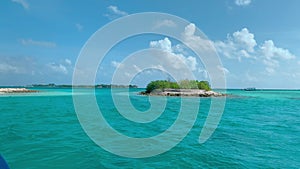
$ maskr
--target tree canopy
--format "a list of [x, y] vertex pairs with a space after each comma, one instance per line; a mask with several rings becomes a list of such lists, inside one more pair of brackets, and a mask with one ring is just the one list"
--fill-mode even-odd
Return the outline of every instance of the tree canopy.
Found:
[[162, 89], [160, 90], [169, 89], [199, 89], [208, 91], [211, 90], [210, 85], [208, 81], [188, 80], [182, 80], [178, 82], [180, 83], [174, 82], [173, 82], [165, 80], [155, 80], [157, 81], [152, 81], [147, 85], [146, 89], [146, 93], [149, 93], [156, 89]]

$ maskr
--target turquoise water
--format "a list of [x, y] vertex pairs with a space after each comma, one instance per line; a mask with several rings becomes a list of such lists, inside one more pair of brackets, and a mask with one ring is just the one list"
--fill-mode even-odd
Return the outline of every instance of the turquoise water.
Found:
[[[231, 96], [227, 97], [226, 104], [222, 119], [218, 127], [210, 139], [203, 144], [198, 144], [198, 138], [208, 112], [211, 100], [207, 98], [200, 99], [200, 109], [194, 126], [186, 137], [176, 146], [169, 151], [153, 157], [137, 159], [122, 157], [109, 153], [98, 146], [87, 136], [78, 121], [73, 104], [71, 89], [38, 89], [42, 92], [26, 94], [0, 95], [0, 152], [12, 169], [69, 168], [186, 168], [300, 168], [300, 91], [287, 91], [281, 90], [255, 91], [247, 92], [239, 90], [228, 90]], [[164, 113], [156, 120], [148, 124], [136, 123], [123, 119], [114, 106], [109, 89], [96, 89], [96, 95], [98, 104], [104, 116], [110, 125], [123, 134], [134, 137], [148, 137], [157, 135], [170, 127], [176, 118], [180, 107], [180, 98], [173, 97], [169, 98]], [[130, 100], [137, 110], [146, 110], [150, 107], [148, 97], [135, 95], [140, 89], [132, 89]], [[119, 89], [120, 94], [124, 93], [124, 89]], [[157, 96], [150, 99], [162, 99]], [[194, 98], [189, 98], [192, 103]], [[81, 94], [85, 94], [84, 88]]]

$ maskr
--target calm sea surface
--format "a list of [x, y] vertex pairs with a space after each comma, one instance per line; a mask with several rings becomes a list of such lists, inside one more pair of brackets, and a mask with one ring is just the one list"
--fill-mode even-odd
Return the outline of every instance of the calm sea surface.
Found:
[[[78, 120], [74, 109], [71, 89], [38, 89], [42, 92], [29, 94], [0, 95], [0, 153], [6, 160], [12, 169], [30, 169], [53, 168], [65, 169], [100, 168], [220, 168], [300, 168], [300, 91], [269, 90], [261, 91], [255, 91], [227, 90], [232, 96], [227, 97], [225, 109], [220, 124], [210, 139], [203, 144], [199, 144], [198, 138], [206, 118], [211, 102], [211, 98], [201, 98], [198, 116], [194, 126], [186, 137], [176, 146], [169, 151], [153, 157], [137, 159], [122, 157], [107, 152], [94, 143], [83, 130]], [[96, 89], [96, 96], [98, 104], [104, 116], [110, 125], [120, 132], [132, 137], [149, 137], [157, 135], [170, 127], [176, 118], [180, 109], [180, 98], [174, 97], [169, 97], [164, 113], [156, 120], [148, 124], [136, 123], [124, 119], [118, 112], [114, 105], [109, 89]], [[132, 89], [130, 100], [137, 110], [147, 110], [150, 106], [148, 97], [135, 95], [143, 89]], [[118, 89], [121, 95], [126, 89]], [[157, 96], [150, 99], [162, 99]], [[196, 98], [190, 98], [192, 103]], [[85, 94], [84, 88], [81, 94]]]

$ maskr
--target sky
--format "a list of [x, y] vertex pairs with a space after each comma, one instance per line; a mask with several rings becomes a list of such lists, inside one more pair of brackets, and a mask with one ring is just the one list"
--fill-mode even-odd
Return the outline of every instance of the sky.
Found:
[[[181, 33], [197, 37], [194, 33], [195, 27], [199, 28], [214, 46], [222, 63], [221, 69], [226, 76], [226, 88], [245, 88], [249, 87], [268, 88], [300, 89], [300, 24], [299, 20], [300, 14], [300, 1], [296, 0], [285, 1], [281, 0], [212, 0], [206, 1], [192, 0], [188, 1], [176, 0], [155, 1], [151, 0], [130, 0], [126, 1], [116, 0], [90, 0], [86, 1], [46, 0], [1, 0], [0, 6], [0, 86], [43, 84], [53, 83], [58, 84], [71, 84], [74, 70], [80, 52], [90, 37], [100, 28], [120, 18], [143, 12], [158, 12], [171, 14], [182, 18], [190, 22]], [[163, 35], [145, 34], [128, 38], [117, 44], [109, 51], [99, 66], [95, 82], [110, 84], [114, 71], [120, 68], [125, 58], [136, 51], [153, 48], [163, 50], [165, 54], [161, 54], [161, 59], [166, 59], [174, 69], [181, 69], [178, 63], [186, 63], [198, 80], [209, 80], [209, 75], [204, 66], [191, 50], [176, 39]], [[152, 79], [169, 79], [160, 69], [162, 65], [157, 65], [156, 69], [144, 71], [135, 77], [131, 82], [143, 88]], [[169, 20], [160, 21], [159, 25], [173, 27], [177, 25]], [[136, 65], [132, 65], [136, 70], [140, 70]], [[120, 28], [120, 32], [126, 28]]]

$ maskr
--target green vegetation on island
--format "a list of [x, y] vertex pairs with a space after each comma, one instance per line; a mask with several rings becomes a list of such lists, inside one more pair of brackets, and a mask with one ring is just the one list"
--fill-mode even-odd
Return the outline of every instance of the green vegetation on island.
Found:
[[157, 80], [149, 83], [146, 88], [146, 91], [140, 92], [141, 95], [156, 96], [177, 96], [198, 97], [219, 97], [226, 96], [226, 94], [216, 92], [211, 90], [211, 88], [209, 82], [205, 81], [191, 80], [182, 80], [177, 83], [178, 82], [173, 82], [165, 80]]
[[161, 90], [163, 91], [165, 89], [198, 89], [208, 91], [212, 90], [208, 81], [188, 80], [182, 80], [177, 83], [178, 82], [173, 82], [165, 80], [155, 80], [157, 81], [152, 81], [147, 85], [146, 89], [146, 93], [150, 93], [155, 90]]

